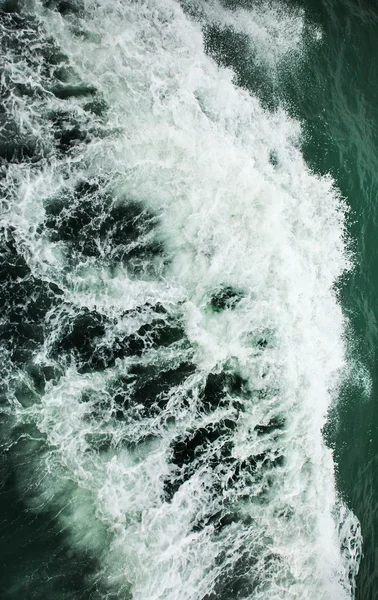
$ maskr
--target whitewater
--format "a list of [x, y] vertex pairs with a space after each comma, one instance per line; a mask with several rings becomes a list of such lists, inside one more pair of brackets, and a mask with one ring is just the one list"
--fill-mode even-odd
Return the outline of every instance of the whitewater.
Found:
[[3, 64], [1, 114], [7, 136], [1, 144], [1, 295], [3, 448], [10, 452], [20, 443], [24, 462], [18, 466], [19, 485], [32, 512], [53, 511], [73, 550], [94, 556], [96, 568], [85, 581], [94, 599], [171, 600], [345, 600], [353, 598], [361, 550], [360, 524], [336, 491], [334, 456], [322, 437], [329, 409], [335, 404], [346, 363], [347, 324], [338, 301], [337, 283], [353, 264], [344, 225], [347, 206], [330, 177], [312, 173], [301, 156], [302, 126], [282, 106], [270, 111], [248, 91], [238, 86], [233, 71], [220, 66], [206, 51], [206, 28], [230, 29], [245, 37], [253, 59], [273, 82], [279, 69], [297, 68], [308, 39], [321, 44], [321, 33], [307, 23], [305, 13], [274, 2], [239, 8], [214, 2], [176, 2], [172, 0], [89, 0], [59, 3], [26, 1], [19, 14], [4, 11], [0, 16]]

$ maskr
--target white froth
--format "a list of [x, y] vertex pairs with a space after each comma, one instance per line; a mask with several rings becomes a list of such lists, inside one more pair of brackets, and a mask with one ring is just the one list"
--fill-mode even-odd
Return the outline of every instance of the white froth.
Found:
[[231, 8], [218, 0], [207, 0], [203, 2], [194, 0], [183, 2], [184, 7], [189, 7], [205, 25], [212, 25], [221, 30], [227, 29], [242, 36], [247, 40], [253, 62], [265, 68], [267, 77], [274, 77], [278, 69], [288, 62], [290, 70], [297, 65], [308, 50], [308, 44], [319, 42], [322, 38], [322, 31], [310, 23], [306, 18], [305, 9], [266, 0], [252, 4], [247, 8], [235, 5]]
[[[344, 240], [344, 205], [330, 178], [320, 178], [309, 171], [299, 150], [300, 126], [283, 111], [265, 112], [256, 98], [233, 85], [233, 72], [220, 68], [204, 53], [202, 29], [173, 0], [116, 1], [85, 1], [85, 15], [66, 18], [37, 6], [42, 25], [53, 36], [82, 80], [93, 83], [109, 106], [107, 128], [117, 133], [81, 147], [79, 155], [53, 160], [38, 174], [19, 171], [19, 193], [9, 220], [22, 230], [30, 249], [29, 261], [36, 273], [59, 283], [75, 306], [94, 308], [109, 316], [134, 308], [142, 301], [175, 307], [184, 324], [191, 350], [180, 347], [151, 350], [144, 362], [174, 364], [180, 354], [195, 362], [197, 369], [171, 397], [164, 415], [146, 419], [138, 425], [112, 421], [108, 382], [127, 373], [133, 360], [127, 357], [105, 373], [79, 374], [72, 364], [57, 384], [48, 386], [41, 403], [25, 410], [46, 436], [49, 445], [47, 485], [66, 495], [67, 508], [62, 517], [75, 542], [102, 552], [103, 578], [119, 593], [131, 593], [133, 600], [198, 600], [210, 593], [225, 564], [230, 566], [245, 555], [261, 557], [249, 568], [256, 585], [247, 598], [254, 600], [346, 600], [352, 597], [347, 571], [357, 560], [350, 551], [341, 552], [341, 542], [357, 522], [344, 508], [342, 534], [338, 533], [339, 516], [332, 453], [321, 436], [336, 383], [345, 363], [344, 320], [333, 286], [349, 265]], [[212, 524], [196, 532], [191, 526], [201, 514], [216, 513], [222, 502], [210, 493], [215, 473], [205, 467], [183, 484], [170, 503], [163, 500], [163, 480], [170, 473], [169, 446], [174, 437], [198, 424], [197, 391], [209, 372], [219, 370], [226, 364], [235, 364], [252, 391], [233, 437], [233, 456], [243, 459], [266, 452], [283, 452], [284, 463], [276, 467], [273, 484], [264, 503], [255, 500], [268, 485], [268, 475], [248, 491], [251, 497], [235, 500], [246, 521], [233, 523], [216, 537]], [[95, 260], [70, 273], [63, 273], [63, 248], [35, 234], [49, 196], [83, 176], [105, 178], [114, 194], [141, 201], [160, 218], [158, 232], [170, 259], [169, 267], [157, 267], [157, 276], [137, 279], [121, 266], [113, 273]], [[284, 58], [303, 51], [304, 14], [263, 4], [257, 8], [230, 11], [214, 1], [202, 5], [206, 18], [248, 35], [259, 60], [269, 69]], [[207, 309], [210, 291], [229, 285], [244, 292], [236, 310], [215, 314]], [[253, 427], [279, 414], [284, 415], [288, 425], [278, 440], [257, 436]], [[106, 436], [113, 441], [108, 451], [91, 453], [87, 436]], [[155, 438], [140, 444], [138, 452], [122, 447], [124, 437], [140, 437], [142, 429]], [[91, 413], [102, 397], [110, 404], [96, 420]], [[226, 406], [208, 417], [217, 421], [233, 413]], [[123, 325], [129, 334], [140, 326], [137, 316]], [[264, 352], [256, 352], [256, 341], [265, 336], [270, 342]], [[190, 388], [193, 402], [183, 402]], [[82, 402], [82, 392], [89, 393], [90, 401]], [[167, 426], [164, 417], [175, 417]], [[271, 152], [278, 158], [272, 165]]]

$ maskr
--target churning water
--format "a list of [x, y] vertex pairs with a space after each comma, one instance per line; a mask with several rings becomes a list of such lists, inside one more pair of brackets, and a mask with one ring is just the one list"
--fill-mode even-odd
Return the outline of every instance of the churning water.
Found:
[[1, 292], [3, 467], [9, 475], [5, 494], [12, 530], [41, 541], [20, 567], [3, 576], [5, 598], [176, 600], [345, 600], [353, 598], [361, 544], [359, 524], [337, 493], [333, 455], [322, 436], [328, 412], [338, 395], [346, 365], [346, 323], [338, 300], [337, 283], [352, 264], [345, 228], [346, 206], [331, 177], [312, 173], [301, 154], [302, 127], [279, 102], [273, 106], [244, 89], [222, 59], [222, 39], [230, 31], [268, 90], [273, 90], [288, 71], [301, 68], [308, 48], [322, 42], [322, 33], [301, 10], [273, 2], [235, 4], [165, 0], [84, 0], [77, 3], [27, 1], [17, 6], [6, 1], [0, 14], [2, 54], [1, 97]]

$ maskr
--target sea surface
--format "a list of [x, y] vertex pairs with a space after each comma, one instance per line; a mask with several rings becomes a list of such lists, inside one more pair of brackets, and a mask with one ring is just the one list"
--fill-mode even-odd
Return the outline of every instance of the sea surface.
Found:
[[376, 600], [378, 596], [378, 406], [377, 402], [378, 220], [378, 4], [369, 0], [0, 0], [0, 596], [7, 600]]

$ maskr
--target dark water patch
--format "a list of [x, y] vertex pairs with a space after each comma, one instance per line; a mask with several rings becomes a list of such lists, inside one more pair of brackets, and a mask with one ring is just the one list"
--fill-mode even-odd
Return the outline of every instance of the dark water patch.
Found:
[[34, 70], [34, 75], [39, 74], [38, 86], [32, 78], [29, 82], [27, 76], [24, 82], [20, 82], [18, 77], [14, 81], [11, 75], [12, 71], [5, 69], [6, 83], [6, 91], [9, 93], [15, 90], [20, 83], [27, 87], [22, 89], [28, 89], [28, 94], [32, 89], [37, 95], [45, 92], [44, 86], [53, 76], [57, 66], [67, 65], [68, 59], [60, 50], [52, 38], [46, 37], [39, 23], [35, 17], [26, 11], [12, 12], [6, 12], [0, 8], [0, 23], [2, 27], [0, 42], [5, 57], [9, 59], [9, 65], [23, 63], [28, 67]]
[[47, 8], [58, 11], [63, 17], [67, 15], [72, 14], [78, 13], [80, 8], [82, 8], [81, 3], [68, 0], [45, 0], [44, 5]]
[[[18, 14], [16, 8], [19, 3], [15, 2], [6, 2], [1, 4], [0, 9], [0, 22], [2, 26], [2, 34], [0, 38], [0, 42], [4, 50], [17, 50], [22, 51], [19, 44], [19, 38], [11, 33], [17, 33], [17, 35], [22, 37], [24, 36], [28, 37], [30, 42], [34, 38], [36, 29], [38, 29], [37, 21], [32, 15], [24, 15]], [[9, 6], [9, 10], [5, 10], [7, 6]]]
[[253, 498], [253, 502], [260, 504], [268, 504], [270, 500], [270, 492], [275, 480], [275, 471], [284, 465], [285, 460], [280, 451], [266, 450], [243, 459], [233, 461], [233, 470], [227, 474], [228, 476], [225, 488], [233, 490], [234, 500], [239, 499], [250, 500], [250, 490], [254, 489]]
[[235, 397], [237, 403], [237, 398], [245, 396], [247, 392], [247, 381], [242, 378], [239, 374], [233, 371], [226, 371], [224, 370], [219, 373], [210, 373], [207, 377], [204, 389], [200, 396], [203, 409], [207, 412], [212, 411], [221, 406], [227, 406], [230, 402], [230, 397]]
[[164, 252], [163, 244], [153, 236], [153, 231], [158, 223], [158, 218], [145, 208], [141, 203], [126, 201], [113, 204], [101, 224], [100, 235], [104, 255], [113, 263], [124, 262], [135, 274], [140, 273], [151, 268], [154, 258]]
[[104, 99], [99, 96], [97, 96], [84, 104], [83, 106], [84, 110], [93, 114], [103, 120], [106, 116], [108, 105]]
[[[236, 412], [231, 416], [187, 432], [176, 439], [171, 443], [170, 459], [173, 469], [171, 474], [164, 482], [165, 501], [170, 502], [179, 489], [196, 473], [204, 469], [212, 473], [212, 485], [214, 497], [221, 500], [226, 515], [230, 509], [228, 496], [231, 489], [234, 504], [239, 500], [249, 500], [253, 497], [255, 503], [269, 503], [271, 489], [274, 484], [276, 471], [284, 465], [284, 456], [279, 448], [275, 449], [270, 445], [275, 442], [283, 426], [283, 422], [279, 418], [273, 419], [266, 425], [256, 425], [255, 429], [260, 437], [269, 434], [271, 440], [266, 448], [259, 453], [253, 454], [243, 459], [233, 456], [234, 436], [238, 426], [238, 417]], [[205, 527], [207, 521], [208, 516], [203, 522]], [[197, 522], [196, 527], [201, 527]], [[276, 431], [276, 436], [272, 435]]]
[[[84, 127], [85, 123], [72, 124], [73, 114], [67, 120], [64, 132], [60, 126], [60, 137], [56, 121], [52, 140], [47, 120], [37, 122], [36, 112], [40, 113], [44, 105], [51, 102], [51, 92], [66, 105], [71, 98], [85, 98], [96, 95], [95, 88], [80, 81], [68, 64], [68, 59], [59, 49], [54, 41], [45, 35], [36, 19], [32, 15], [24, 14], [8, 13], [0, 10], [0, 24], [2, 28], [0, 39], [0, 52], [8, 59], [4, 66], [0, 87], [0, 158], [7, 162], [21, 163], [30, 161], [35, 162], [48, 157], [54, 152], [54, 137], [58, 151], [69, 151], [74, 142], [84, 141], [96, 134], [88, 127]], [[25, 110], [28, 114], [28, 119], [18, 118]]]
[[71, 307], [67, 306], [60, 315], [61, 327], [59, 334], [54, 341], [49, 353], [51, 357], [57, 359], [64, 353], [73, 354], [78, 364], [78, 371], [84, 373], [104, 367], [104, 358], [98, 348], [99, 340], [105, 335], [108, 318], [94, 310], [91, 311], [85, 307], [81, 309], [74, 315], [71, 314]]
[[85, 97], [89, 95], [93, 95], [96, 93], [96, 89], [94, 86], [84, 85], [85, 84], [80, 85], [64, 84], [60, 83], [55, 85], [51, 88], [51, 92], [58, 98], [63, 100], [71, 98], [80, 98]]
[[85, 440], [92, 451], [100, 453], [108, 452], [113, 446], [113, 438], [112, 434], [95, 432], [96, 433], [85, 433]]
[[53, 74], [54, 79], [57, 79], [60, 83], [64, 84], [65, 83], [69, 83], [74, 77], [75, 79], [75, 74], [72, 68], [67, 63], [66, 65], [64, 60], [62, 63], [58, 64], [56, 68], [54, 69]]
[[211, 297], [210, 304], [214, 312], [220, 312], [226, 309], [234, 309], [243, 296], [243, 292], [236, 290], [229, 286], [226, 286], [217, 292]]
[[[212, 423], [187, 434], [187, 436], [181, 440], [176, 441], [173, 445], [172, 450], [172, 462], [180, 468], [187, 466], [196, 469], [193, 463], [210, 449], [216, 441], [233, 431], [236, 426], [235, 422], [230, 419], [226, 419], [217, 423]], [[217, 456], [215, 457], [217, 462], [224, 464], [221, 458], [226, 458], [231, 456], [231, 448], [229, 444], [226, 444], [226, 447], [220, 446], [214, 446], [214, 451]], [[211, 458], [207, 457], [207, 464], [211, 464]]]
[[265, 349], [268, 345], [268, 340], [264, 338], [259, 338], [257, 342], [257, 346], [261, 349]]
[[[94, 256], [99, 257], [101, 253], [97, 241], [103, 215], [111, 201], [109, 196], [105, 190], [101, 188], [101, 182], [92, 182], [82, 181], [77, 184], [74, 190], [69, 188], [63, 189], [53, 198], [48, 199], [45, 208], [46, 216], [45, 225], [53, 242], [62, 241], [66, 242], [86, 256]], [[69, 132], [65, 138], [60, 137], [60, 144], [69, 142]], [[60, 130], [59, 136], [65, 135], [68, 131]]]
[[33, 275], [25, 259], [16, 242], [14, 232], [9, 229], [1, 231], [0, 238], [0, 308], [2, 312], [2, 322], [0, 326], [0, 338], [14, 362], [19, 364], [27, 362], [43, 343], [44, 339], [44, 320], [51, 307], [60, 305], [62, 292], [58, 287]]
[[206, 466], [214, 468], [220, 465], [225, 469], [230, 461], [235, 462], [231, 455], [232, 447], [231, 436], [236, 427], [236, 423], [230, 419], [225, 419], [216, 423], [212, 423], [206, 426], [187, 433], [185, 437], [179, 439], [173, 442], [171, 452], [171, 462], [181, 470], [182, 476], [177, 479], [176, 483], [181, 483], [186, 480], [197, 470], [199, 461], [205, 460]]
[[63, 16], [80, 13], [83, 9], [83, 3], [79, 0], [44, 0], [43, 5], [52, 10], [56, 10], [58, 12]]
[[[100, 258], [111, 267], [121, 263], [134, 273], [138, 274], [151, 270], [156, 257], [164, 255], [164, 246], [155, 236], [154, 230], [158, 224], [158, 219], [140, 203], [126, 200], [114, 202], [104, 182], [79, 182], [74, 189], [63, 189], [56, 197], [48, 199], [45, 209], [46, 213], [45, 226], [52, 241], [63, 241], [73, 250], [86, 257]], [[84, 139], [86, 134], [82, 132], [79, 126], [74, 124], [72, 128], [63, 129], [58, 133], [60, 146], [67, 148]], [[79, 258], [74, 256], [74, 262]]]
[[275, 150], [271, 150], [269, 154], [269, 161], [272, 166], [275, 167], [279, 166], [279, 156], [277, 151]]
[[23, 0], [3, 0], [0, 6], [0, 12], [7, 13], [19, 13], [21, 9], [22, 1]]
[[[2, 228], [0, 232], [0, 280], [3, 285], [9, 284], [30, 275], [30, 270], [23, 255], [18, 250], [16, 246], [15, 235], [15, 229], [9, 228]], [[2, 295], [5, 295], [2, 290]]]
[[118, 202], [112, 205], [109, 211], [101, 225], [101, 231], [102, 237], [109, 239], [114, 246], [120, 246], [125, 245], [130, 242], [136, 242], [138, 238], [152, 230], [156, 224], [156, 218], [138, 202]]
[[52, 123], [53, 133], [57, 149], [62, 153], [66, 153], [76, 145], [82, 142], [88, 142], [90, 139], [90, 133], [87, 126], [88, 124], [82, 119], [81, 121], [72, 114], [62, 111], [50, 114], [50, 119]]
[[25, 409], [36, 404], [40, 402], [40, 394], [37, 389], [33, 384], [32, 379], [24, 376], [21, 378], [15, 378], [12, 382], [12, 395]]
[[[147, 302], [143, 305], [142, 305], [136, 309], [136, 311], [142, 314], [143, 312], [147, 311], [151, 313], [155, 313], [158, 315], [166, 315], [168, 312], [166, 308], [162, 303], [158, 302], [156, 304], [152, 304], [149, 302]], [[122, 313], [125, 315], [129, 313], [130, 311], [126, 312], [128, 313]]]
[[[171, 445], [170, 458], [173, 468], [171, 475], [164, 480], [164, 493], [166, 502], [170, 502], [182, 485], [186, 482], [199, 470], [204, 467], [216, 474], [213, 484], [213, 494], [221, 498], [226, 488], [224, 477], [225, 472], [234, 471], [238, 461], [232, 455], [233, 442], [232, 436], [237, 424], [231, 419], [225, 419], [216, 423], [212, 423], [186, 433], [173, 441]], [[208, 515], [203, 523], [212, 516]], [[198, 521], [196, 528], [200, 526]]]
[[35, 391], [38, 395], [42, 396], [45, 391], [46, 384], [57, 380], [61, 376], [62, 372], [56, 365], [40, 364], [32, 363], [26, 366], [26, 372], [32, 384]]
[[5, 109], [0, 106], [0, 159], [8, 162], [21, 163], [33, 158], [36, 160], [40, 159], [43, 155], [37, 141], [32, 136], [22, 133], [19, 125], [12, 117], [5, 113]]
[[220, 510], [211, 515], [198, 519], [197, 518], [192, 527], [193, 532], [201, 532], [205, 528], [209, 526], [213, 528], [214, 532], [218, 532], [232, 522], [232, 520], [229, 515], [222, 513], [224, 512]]
[[258, 560], [252, 556], [249, 548], [240, 549], [239, 547], [238, 552], [239, 556], [230, 560], [229, 551], [224, 549], [217, 557], [217, 564], [222, 565], [228, 565], [222, 569], [222, 573], [217, 579], [211, 592], [203, 597], [203, 600], [229, 600], [230, 597], [236, 600], [245, 600], [251, 597], [257, 586], [257, 581], [255, 581], [252, 575], [252, 568]]
[[[28, 464], [31, 454], [31, 446], [30, 437], [42, 437], [24, 427], [20, 429], [13, 429], [9, 443], [6, 443], [12, 429], [6, 422], [1, 429], [2, 449], [0, 453], [0, 554], [2, 558], [2, 566], [0, 580], [1, 598], [5, 600], [19, 600], [24, 597], [33, 600], [44, 600], [49, 597], [58, 600], [95, 600], [101, 597], [93, 584], [95, 574], [98, 568], [97, 559], [86, 552], [80, 552], [73, 549], [55, 511], [45, 509], [41, 512], [31, 509], [27, 499], [35, 492], [36, 488], [34, 467]], [[33, 444], [33, 455], [42, 450], [43, 440]]]
[[167, 347], [186, 338], [185, 329], [180, 323], [174, 320], [156, 319], [140, 327], [140, 328], [137, 332], [137, 337], [143, 339], [145, 346], [150, 348]]
[[272, 433], [276, 433], [280, 434], [284, 428], [286, 421], [284, 417], [279, 416], [275, 416], [266, 424], [259, 424], [255, 426], [255, 430], [259, 436], [269, 435]]
[[134, 365], [129, 372], [133, 386], [133, 390], [132, 399], [133, 403], [140, 404], [149, 412], [157, 410], [159, 411], [165, 407], [169, 399], [170, 392], [183, 383], [187, 377], [193, 373], [195, 369], [194, 365], [187, 363], [182, 363], [173, 369], [162, 370], [158, 367], [142, 365]]
[[127, 375], [117, 378], [110, 386], [108, 392], [114, 405], [114, 414], [117, 419], [134, 418], [138, 420], [145, 417], [150, 417], [159, 414], [166, 406], [170, 396], [195, 370], [195, 366], [189, 362], [184, 362], [173, 368], [162, 367], [141, 364], [132, 366]]
[[[161, 319], [154, 319], [140, 326], [136, 332], [128, 335], [114, 334], [114, 327], [117, 321], [116, 317], [110, 318], [96, 310], [91, 310], [85, 307], [79, 309], [69, 304], [63, 304], [57, 319], [57, 313], [52, 314], [48, 326], [49, 330], [53, 331], [53, 340], [49, 348], [49, 356], [54, 359], [65, 363], [69, 362], [70, 357], [74, 357], [79, 373], [85, 373], [103, 370], [114, 366], [117, 359], [122, 359], [128, 356], [139, 357], [150, 350], [168, 346], [180, 342], [185, 342], [185, 332], [179, 321], [172, 318]], [[151, 319], [151, 310], [147, 308], [146, 317]], [[140, 311], [131, 311], [135, 314]], [[162, 310], [157, 305], [158, 310]]]

